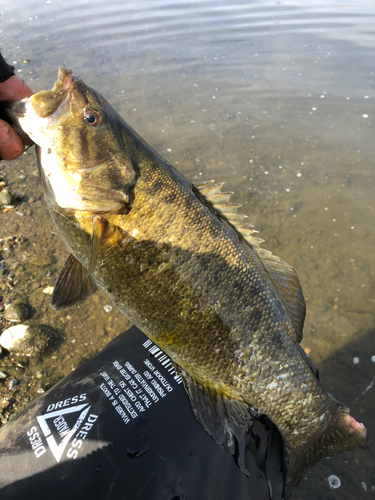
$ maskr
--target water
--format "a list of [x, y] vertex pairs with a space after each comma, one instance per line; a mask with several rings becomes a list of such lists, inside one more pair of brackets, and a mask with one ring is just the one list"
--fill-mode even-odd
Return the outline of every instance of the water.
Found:
[[[234, 191], [233, 201], [242, 203], [244, 211], [266, 241], [263, 246], [292, 263], [299, 275], [308, 303], [303, 345], [320, 369], [322, 383], [333, 395], [351, 407], [353, 416], [367, 425], [371, 437], [375, 435], [374, 410], [375, 343], [374, 336], [375, 276], [374, 125], [375, 109], [374, 70], [375, 35], [375, 2], [371, 1], [199, 1], [111, 1], [107, 2], [2, 0], [0, 47], [10, 63], [15, 60], [18, 73], [35, 90], [52, 87], [60, 64], [73, 68], [74, 74], [99, 91], [148, 142], [190, 179], [225, 181], [227, 189]], [[2, 237], [23, 234], [28, 241], [2, 254], [19, 283], [0, 291], [4, 301], [22, 299], [35, 309], [31, 321], [52, 325], [62, 336], [54, 354], [39, 361], [30, 359], [25, 367], [31, 389], [39, 387], [36, 373], [59, 378], [93, 354], [129, 324], [100, 294], [78, 308], [58, 313], [49, 310], [49, 297], [41, 291], [53, 282], [67, 254], [49, 219], [38, 184], [33, 156], [29, 154], [17, 162], [0, 165], [8, 186], [20, 199], [17, 208], [1, 214]], [[294, 498], [363, 499], [375, 495], [375, 453], [370, 449], [324, 460], [307, 473]], [[44, 265], [30, 264], [30, 259], [41, 254], [47, 258]], [[328, 477], [337, 475], [342, 486], [330, 489]]]

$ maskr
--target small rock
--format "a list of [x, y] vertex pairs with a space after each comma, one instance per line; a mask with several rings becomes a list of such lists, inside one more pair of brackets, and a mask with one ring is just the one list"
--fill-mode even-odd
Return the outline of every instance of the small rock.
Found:
[[3, 410], [9, 407], [10, 405], [10, 401], [8, 400], [3, 400], [0, 404], [0, 409]]
[[29, 311], [27, 307], [23, 304], [11, 304], [7, 306], [6, 306], [5, 310], [3, 314], [4, 318], [9, 321], [12, 322], [16, 322], [18, 323], [23, 321], [27, 319], [29, 315]]
[[60, 381], [60, 378], [56, 377], [52, 377], [48, 378], [43, 378], [39, 383], [36, 391], [38, 394], [42, 394], [47, 391]]
[[40, 267], [44, 267], [50, 265], [52, 261], [51, 257], [47, 255], [37, 255], [33, 257], [28, 261], [32, 264]]
[[0, 371], [0, 380], [5, 380], [8, 376], [8, 374], [6, 372], [2, 371]]
[[14, 390], [17, 385], [18, 385], [19, 381], [16, 379], [11, 379], [8, 384], [9, 391], [10, 390]]
[[47, 286], [43, 291], [43, 293], [48, 295], [52, 295], [54, 290], [54, 287], [50, 286]]
[[0, 206], [7, 206], [11, 205], [12, 201], [12, 196], [7, 189], [4, 189], [0, 191]]
[[21, 324], [9, 328], [3, 332], [0, 338], [0, 345], [12, 353], [23, 355], [33, 355], [41, 353], [53, 345], [55, 338], [53, 330], [47, 326], [41, 325], [25, 325]]
[[21, 378], [25, 371], [25, 369], [19, 366], [16, 365], [18, 364], [13, 364], [6, 366], [6, 369], [9, 374], [12, 378]]

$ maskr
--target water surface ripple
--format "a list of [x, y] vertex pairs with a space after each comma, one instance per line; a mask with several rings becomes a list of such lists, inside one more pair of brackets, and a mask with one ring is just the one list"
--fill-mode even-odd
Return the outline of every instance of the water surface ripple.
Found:
[[[1, 1], [0, 43], [4, 54], [33, 89], [52, 88], [59, 65], [67, 65], [88, 84], [97, 89], [148, 142], [190, 179], [226, 181], [227, 189], [235, 192], [232, 201], [242, 203], [244, 211], [266, 241], [264, 247], [289, 261], [297, 271], [308, 303], [303, 345], [319, 367], [324, 388], [349, 406], [356, 419], [365, 423], [371, 437], [375, 436], [373, 387], [367, 390], [375, 374], [375, 334], [374, 326], [375, 288], [374, 115], [375, 2], [359, 0], [201, 1], [152, 0], [148, 1], [29, 0]], [[0, 290], [0, 302], [27, 301], [36, 311], [30, 321], [52, 325], [65, 338], [54, 355], [38, 361], [30, 359], [25, 374], [29, 395], [36, 395], [39, 372], [45, 377], [61, 377], [86, 358], [93, 355], [128, 324], [100, 293], [68, 314], [52, 311], [43, 289], [54, 280], [67, 255], [44, 207], [33, 157], [30, 153], [17, 162], [1, 164], [2, 177], [10, 190], [22, 200], [15, 209], [0, 213], [2, 238], [21, 233], [29, 241], [12, 253], [0, 248], [7, 269], [13, 269], [17, 285], [12, 289], [5, 284]], [[375, 451], [371, 448], [322, 461], [307, 474], [296, 492], [295, 499], [365, 499], [374, 494]], [[331, 474], [340, 478], [341, 488], [331, 490], [327, 479]], [[45, 255], [46, 267], [34, 264], [37, 255]], [[8, 325], [0, 318], [0, 331]]]

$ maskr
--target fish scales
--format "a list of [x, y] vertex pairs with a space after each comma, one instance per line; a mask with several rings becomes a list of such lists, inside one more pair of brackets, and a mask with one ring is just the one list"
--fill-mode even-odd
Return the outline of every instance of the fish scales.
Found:
[[48, 207], [56, 225], [71, 254], [57, 281], [52, 301], [55, 308], [63, 308], [85, 299], [100, 286], [120, 310], [152, 339], [178, 365], [197, 418], [218, 443], [227, 445], [234, 454], [234, 440], [239, 448], [239, 466], [246, 472], [244, 453], [247, 432], [252, 428], [255, 412], [266, 415], [278, 428], [284, 440], [286, 474], [285, 499], [289, 496], [307, 468], [324, 456], [367, 445], [367, 430], [349, 415], [347, 408], [339, 403], [321, 387], [311, 362], [300, 346], [305, 310], [304, 302], [297, 275], [288, 263], [259, 248], [259, 240], [251, 235], [253, 230], [242, 222], [243, 216], [236, 214], [237, 206], [226, 203], [229, 195], [220, 195], [221, 186], [210, 183], [195, 187], [154, 151], [118, 116], [100, 95], [72, 76], [69, 70], [61, 67], [55, 87], [14, 105], [13, 112], [23, 129], [38, 145], [39, 166]]
[[[99, 253], [99, 266], [92, 276], [111, 296], [111, 288], [115, 290], [114, 302], [119, 294], [127, 305], [118, 307], [130, 317], [133, 308], [143, 319], [142, 329], [179, 364], [200, 380], [217, 380], [217, 363], [212, 359], [221, 342], [228, 343], [231, 347], [219, 369], [227, 379], [220, 384], [227, 394], [239, 396], [253, 392], [248, 380], [262, 378], [262, 388], [273, 382], [275, 375], [264, 369], [264, 361], [270, 358], [264, 343], [265, 335], [272, 337], [270, 348], [274, 349], [275, 341], [280, 347], [280, 361], [273, 355], [273, 362], [284, 366], [286, 355], [297, 362], [289, 362], [285, 376], [294, 378], [294, 374], [311, 372], [304, 361], [294, 355], [295, 349], [281, 322], [290, 323], [256, 255], [241, 243], [237, 234], [226, 230], [217, 218], [197, 200], [185, 181], [171, 170], [169, 180], [162, 170], [160, 179], [153, 164], [150, 169], [145, 169], [136, 187], [131, 217], [109, 216], [109, 220], [129, 234], [128, 241], [122, 240], [121, 254], [127, 257], [128, 271], [119, 257], [118, 246], [111, 241], [102, 247], [103, 255]], [[235, 349], [245, 348], [250, 342], [257, 358], [244, 355], [249, 360], [241, 364], [241, 356], [234, 356]], [[70, 248], [73, 254], [85, 262], [88, 245], [77, 244], [77, 248]], [[158, 274], [158, 266], [148, 266], [150, 259], [160, 260], [156, 255], [167, 253], [167, 263], [162, 262], [163, 269]], [[180, 193], [171, 213], [163, 199]], [[119, 275], [134, 276], [130, 286], [125, 280], [117, 281]], [[239, 391], [234, 391], [233, 377], [242, 379]], [[146, 197], [153, 196], [155, 201], [146, 204], [141, 193], [144, 189]], [[181, 180], [186, 186], [185, 196], [181, 196]], [[254, 405], [264, 407], [255, 399], [257, 391], [251, 399]], [[87, 235], [91, 235], [92, 222], [88, 220]], [[179, 241], [178, 247], [170, 244], [170, 237]], [[233, 371], [233, 361], [237, 361], [238, 373]], [[159, 185], [157, 199], [153, 185]], [[284, 384], [287, 389], [294, 390], [292, 384]], [[214, 338], [218, 343], [212, 351]], [[311, 384], [316, 382], [311, 373]], [[191, 308], [197, 312], [190, 316]], [[106, 266], [100, 266], [100, 262], [106, 262]], [[278, 316], [273, 312], [277, 306]], [[173, 343], [173, 352], [168, 349]], [[288, 418], [283, 410], [283, 419]], [[112, 273], [106, 273], [107, 266]], [[143, 290], [149, 290], [146, 297]], [[286, 349], [292, 353], [285, 355]], [[168, 323], [164, 318], [168, 314]]]

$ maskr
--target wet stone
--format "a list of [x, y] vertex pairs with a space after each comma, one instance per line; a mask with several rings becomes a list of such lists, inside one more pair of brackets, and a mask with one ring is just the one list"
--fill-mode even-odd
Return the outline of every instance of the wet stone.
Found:
[[24, 374], [25, 370], [25, 369], [15, 364], [13, 364], [6, 367], [6, 371], [5, 373], [14, 378], [19, 377], [20, 377]]
[[5, 372], [0, 370], [0, 380], [5, 380], [9, 375]]
[[47, 377], [49, 378], [45, 378], [41, 379], [37, 387], [36, 391], [38, 394], [42, 394], [47, 391], [60, 381], [60, 378], [56, 377]]
[[7, 189], [2, 189], [0, 192], [0, 206], [7, 206], [11, 205], [12, 201], [12, 196]]
[[40, 354], [45, 351], [53, 345], [55, 341], [55, 334], [52, 328], [44, 325], [16, 325], [4, 331], [0, 337], [0, 345], [12, 353], [23, 355], [33, 355]]
[[5, 309], [3, 315], [6, 320], [11, 322], [15, 322], [19, 323], [27, 319], [29, 315], [29, 311], [27, 307], [23, 304], [9, 304]]
[[8, 384], [9, 391], [10, 390], [14, 390], [19, 383], [20, 382], [16, 379], [11, 379]]
[[2, 411], [9, 407], [10, 406], [10, 402], [11, 401], [5, 400], [0, 403], [0, 410]]
[[32, 257], [29, 262], [34, 265], [41, 267], [44, 267], [50, 265], [52, 262], [50, 256], [46, 255], [39, 255]]

